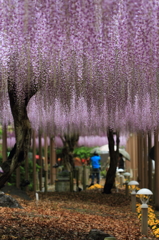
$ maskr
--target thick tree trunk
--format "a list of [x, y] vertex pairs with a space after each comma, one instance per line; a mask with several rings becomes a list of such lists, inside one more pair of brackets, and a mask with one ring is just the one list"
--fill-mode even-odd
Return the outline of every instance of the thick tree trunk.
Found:
[[107, 173], [106, 178], [106, 183], [105, 181], [104, 189], [103, 193], [107, 194], [111, 194], [111, 190], [113, 187], [115, 180], [116, 173], [117, 161], [119, 154], [119, 137], [117, 133], [116, 136], [117, 134], [117, 139], [116, 143], [117, 147], [116, 152], [114, 149], [115, 141], [114, 143], [114, 138], [113, 134], [114, 136], [113, 130], [109, 129], [108, 132], [108, 136], [107, 134], [109, 147], [110, 161], [110, 166]]
[[8, 81], [8, 90], [10, 102], [11, 109], [14, 121], [15, 134], [16, 138], [16, 143], [12, 150], [11, 150], [10, 154], [5, 162], [3, 162], [1, 166], [4, 172], [4, 173], [0, 174], [0, 188], [2, 188], [13, 172], [17, 167], [21, 165], [22, 161], [23, 161], [27, 158], [27, 154], [30, 147], [31, 141], [31, 125], [27, 115], [27, 105], [30, 99], [35, 93], [33, 91], [29, 93], [23, 101], [21, 101], [18, 97], [16, 92], [15, 85], [11, 84], [12, 83]]
[[75, 167], [73, 159], [73, 152], [75, 147], [76, 147], [79, 137], [79, 135], [78, 134], [68, 135], [66, 134], [62, 137], [61, 137], [64, 146], [63, 147], [62, 153], [63, 159], [63, 164], [65, 168], [69, 171], [71, 171], [75, 169]]
[[4, 186], [5, 183], [11, 175], [16, 168], [21, 165], [21, 162], [25, 160], [27, 156], [28, 151], [30, 146], [31, 140], [31, 127], [30, 122], [27, 116], [26, 108], [21, 109], [19, 114], [17, 110], [17, 114], [14, 114], [14, 118], [16, 138], [16, 143], [13, 149], [12, 149], [8, 158], [7, 161], [3, 162], [1, 166], [4, 172], [0, 177], [0, 188]]

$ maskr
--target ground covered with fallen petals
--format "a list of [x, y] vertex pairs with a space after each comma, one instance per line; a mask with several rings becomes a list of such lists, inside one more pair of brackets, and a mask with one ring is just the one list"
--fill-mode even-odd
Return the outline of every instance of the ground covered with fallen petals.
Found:
[[[15, 196], [14, 197], [22, 205], [23, 209], [7, 208], [0, 207], [0, 239], [17, 239], [21, 240], [26, 239], [33, 239], [38, 240], [42, 239], [65, 240], [87, 240], [89, 231], [92, 229], [98, 229], [114, 236], [118, 240], [138, 240], [144, 238], [141, 234], [141, 221], [137, 218], [137, 214], [131, 212], [130, 203], [130, 197], [125, 197], [124, 192], [115, 193], [107, 195], [98, 190], [85, 191], [68, 193], [60, 193], [52, 192], [46, 194], [44, 193], [40, 193], [38, 203], [35, 199], [34, 194], [30, 194], [32, 200], [24, 200]], [[148, 239], [156, 239], [153, 235], [150, 229], [147, 238]]]

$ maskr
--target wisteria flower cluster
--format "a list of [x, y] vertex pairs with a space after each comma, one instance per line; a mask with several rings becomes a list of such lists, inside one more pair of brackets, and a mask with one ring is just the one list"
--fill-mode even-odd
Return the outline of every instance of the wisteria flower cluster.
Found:
[[58, 133], [80, 131], [86, 135], [104, 135], [108, 127], [125, 131], [136, 131], [141, 130], [145, 131], [156, 129], [159, 123], [159, 14], [159, 1], [155, 0], [111, 0], [96, 1], [86, 0], [46, 0], [0, 0], [0, 7], [0, 98], [1, 102], [0, 111], [0, 121], [4, 123], [13, 122], [9, 104], [8, 90], [16, 92], [19, 108], [33, 89], [36, 94], [29, 103], [28, 112], [33, 127], [37, 129], [45, 128], [48, 132]]

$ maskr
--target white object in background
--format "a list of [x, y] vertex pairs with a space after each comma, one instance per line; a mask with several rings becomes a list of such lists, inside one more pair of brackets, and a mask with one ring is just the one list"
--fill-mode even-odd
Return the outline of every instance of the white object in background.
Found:
[[119, 148], [119, 153], [122, 154], [123, 157], [130, 161], [130, 156], [128, 152], [124, 149]]
[[133, 171], [134, 170], [130, 169], [130, 177], [132, 180], [133, 176]]
[[122, 173], [125, 171], [121, 168], [119, 168], [118, 167], [117, 172]]
[[123, 175], [126, 177], [130, 177], [130, 173], [129, 172], [125, 172]]
[[152, 160], [152, 172], [154, 175], [155, 171], [155, 162], [156, 161]]
[[39, 195], [40, 194], [36, 193], [36, 198], [37, 202], [39, 199]]

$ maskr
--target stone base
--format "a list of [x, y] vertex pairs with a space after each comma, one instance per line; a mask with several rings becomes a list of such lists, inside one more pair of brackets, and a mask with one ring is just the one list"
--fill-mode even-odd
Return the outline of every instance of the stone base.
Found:
[[55, 191], [58, 192], [69, 192], [70, 190], [70, 180], [65, 178], [60, 178], [62, 179], [55, 180]]

